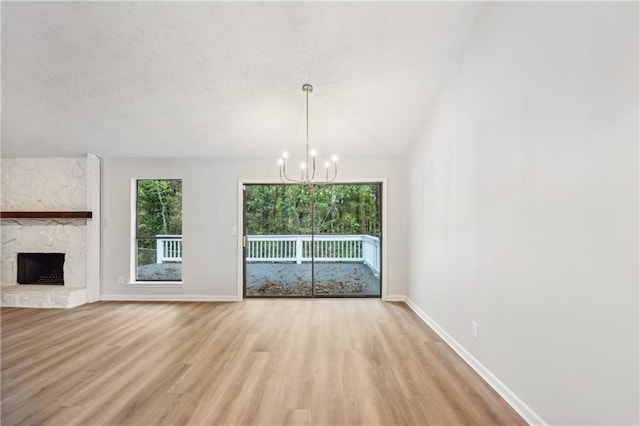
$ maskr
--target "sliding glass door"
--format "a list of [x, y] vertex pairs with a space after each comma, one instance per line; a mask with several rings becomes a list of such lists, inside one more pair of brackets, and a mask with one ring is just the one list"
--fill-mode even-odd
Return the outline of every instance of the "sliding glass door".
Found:
[[344, 184], [313, 186], [305, 186], [274, 184], [258, 184], [244, 185], [244, 289], [245, 297], [381, 297], [381, 185], [377, 183], [369, 184]]
[[245, 297], [299, 296], [308, 297], [313, 295], [311, 249], [309, 236], [312, 232], [311, 195], [309, 187], [285, 185], [246, 185], [244, 190], [245, 254]]
[[320, 186], [316, 187], [314, 211], [314, 262], [315, 296], [380, 296], [381, 281], [380, 277], [381, 253], [380, 249], [381, 227], [381, 184], [342, 184]]

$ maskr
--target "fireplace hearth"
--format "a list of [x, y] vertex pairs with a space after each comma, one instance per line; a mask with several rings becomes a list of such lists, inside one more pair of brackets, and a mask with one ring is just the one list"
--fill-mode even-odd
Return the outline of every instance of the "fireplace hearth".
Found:
[[64, 267], [65, 253], [18, 253], [17, 262], [17, 284], [59, 285], [64, 285]]

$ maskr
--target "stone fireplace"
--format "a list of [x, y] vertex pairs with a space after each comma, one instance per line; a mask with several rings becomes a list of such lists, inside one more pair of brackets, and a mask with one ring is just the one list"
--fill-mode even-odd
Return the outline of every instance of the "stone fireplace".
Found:
[[[2, 159], [2, 212], [34, 212], [35, 217], [3, 218], [0, 225], [2, 246], [0, 276], [1, 280], [2, 306], [35, 307], [71, 307], [98, 300], [100, 291], [100, 160], [94, 155], [90, 154], [84, 158]], [[73, 212], [92, 211], [92, 218], [37, 217], [41, 212]]]

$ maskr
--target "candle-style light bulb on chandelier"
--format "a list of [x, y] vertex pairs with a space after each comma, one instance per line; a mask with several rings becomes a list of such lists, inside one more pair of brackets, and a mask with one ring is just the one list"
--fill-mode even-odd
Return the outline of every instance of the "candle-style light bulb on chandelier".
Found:
[[332, 164], [328, 160], [324, 164], [324, 176], [316, 176], [316, 162], [317, 152], [315, 149], [309, 150], [309, 93], [313, 92], [313, 87], [309, 84], [303, 84], [302, 89], [306, 94], [306, 141], [305, 160], [300, 165], [300, 180], [289, 176], [287, 167], [288, 153], [284, 152], [282, 157], [278, 161], [280, 172], [280, 178], [283, 183], [290, 184], [306, 185], [327, 184], [335, 181], [337, 174], [337, 163], [338, 159], [335, 155], [331, 157]]

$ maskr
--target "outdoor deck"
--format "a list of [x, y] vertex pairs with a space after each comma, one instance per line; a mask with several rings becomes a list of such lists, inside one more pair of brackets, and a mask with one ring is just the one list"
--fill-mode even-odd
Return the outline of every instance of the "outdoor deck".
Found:
[[[290, 263], [248, 263], [246, 269], [246, 296], [311, 296], [311, 263], [300, 264]], [[316, 295], [325, 296], [375, 296], [380, 295], [380, 279], [374, 275], [370, 268], [361, 263], [316, 263], [314, 274]]]
[[[248, 263], [246, 271], [246, 296], [311, 296], [311, 263], [300, 264], [290, 263]], [[374, 275], [369, 267], [360, 263], [316, 263], [314, 273], [315, 279], [316, 295], [357, 296], [371, 296], [380, 295], [380, 279]], [[153, 264], [141, 266], [138, 270], [138, 279], [152, 281], [179, 281], [181, 276], [182, 263], [165, 263], [163, 264]]]
[[[381, 295], [380, 276], [381, 252], [380, 239], [374, 236], [366, 235], [251, 235], [246, 237], [246, 296], [312, 296], [312, 281], [314, 281], [315, 295], [324, 296], [377, 296]], [[177, 281], [181, 280], [182, 258], [182, 235], [157, 235], [155, 253], [155, 263], [140, 265], [137, 271], [137, 279], [143, 281]], [[312, 264], [315, 264], [312, 278]]]

